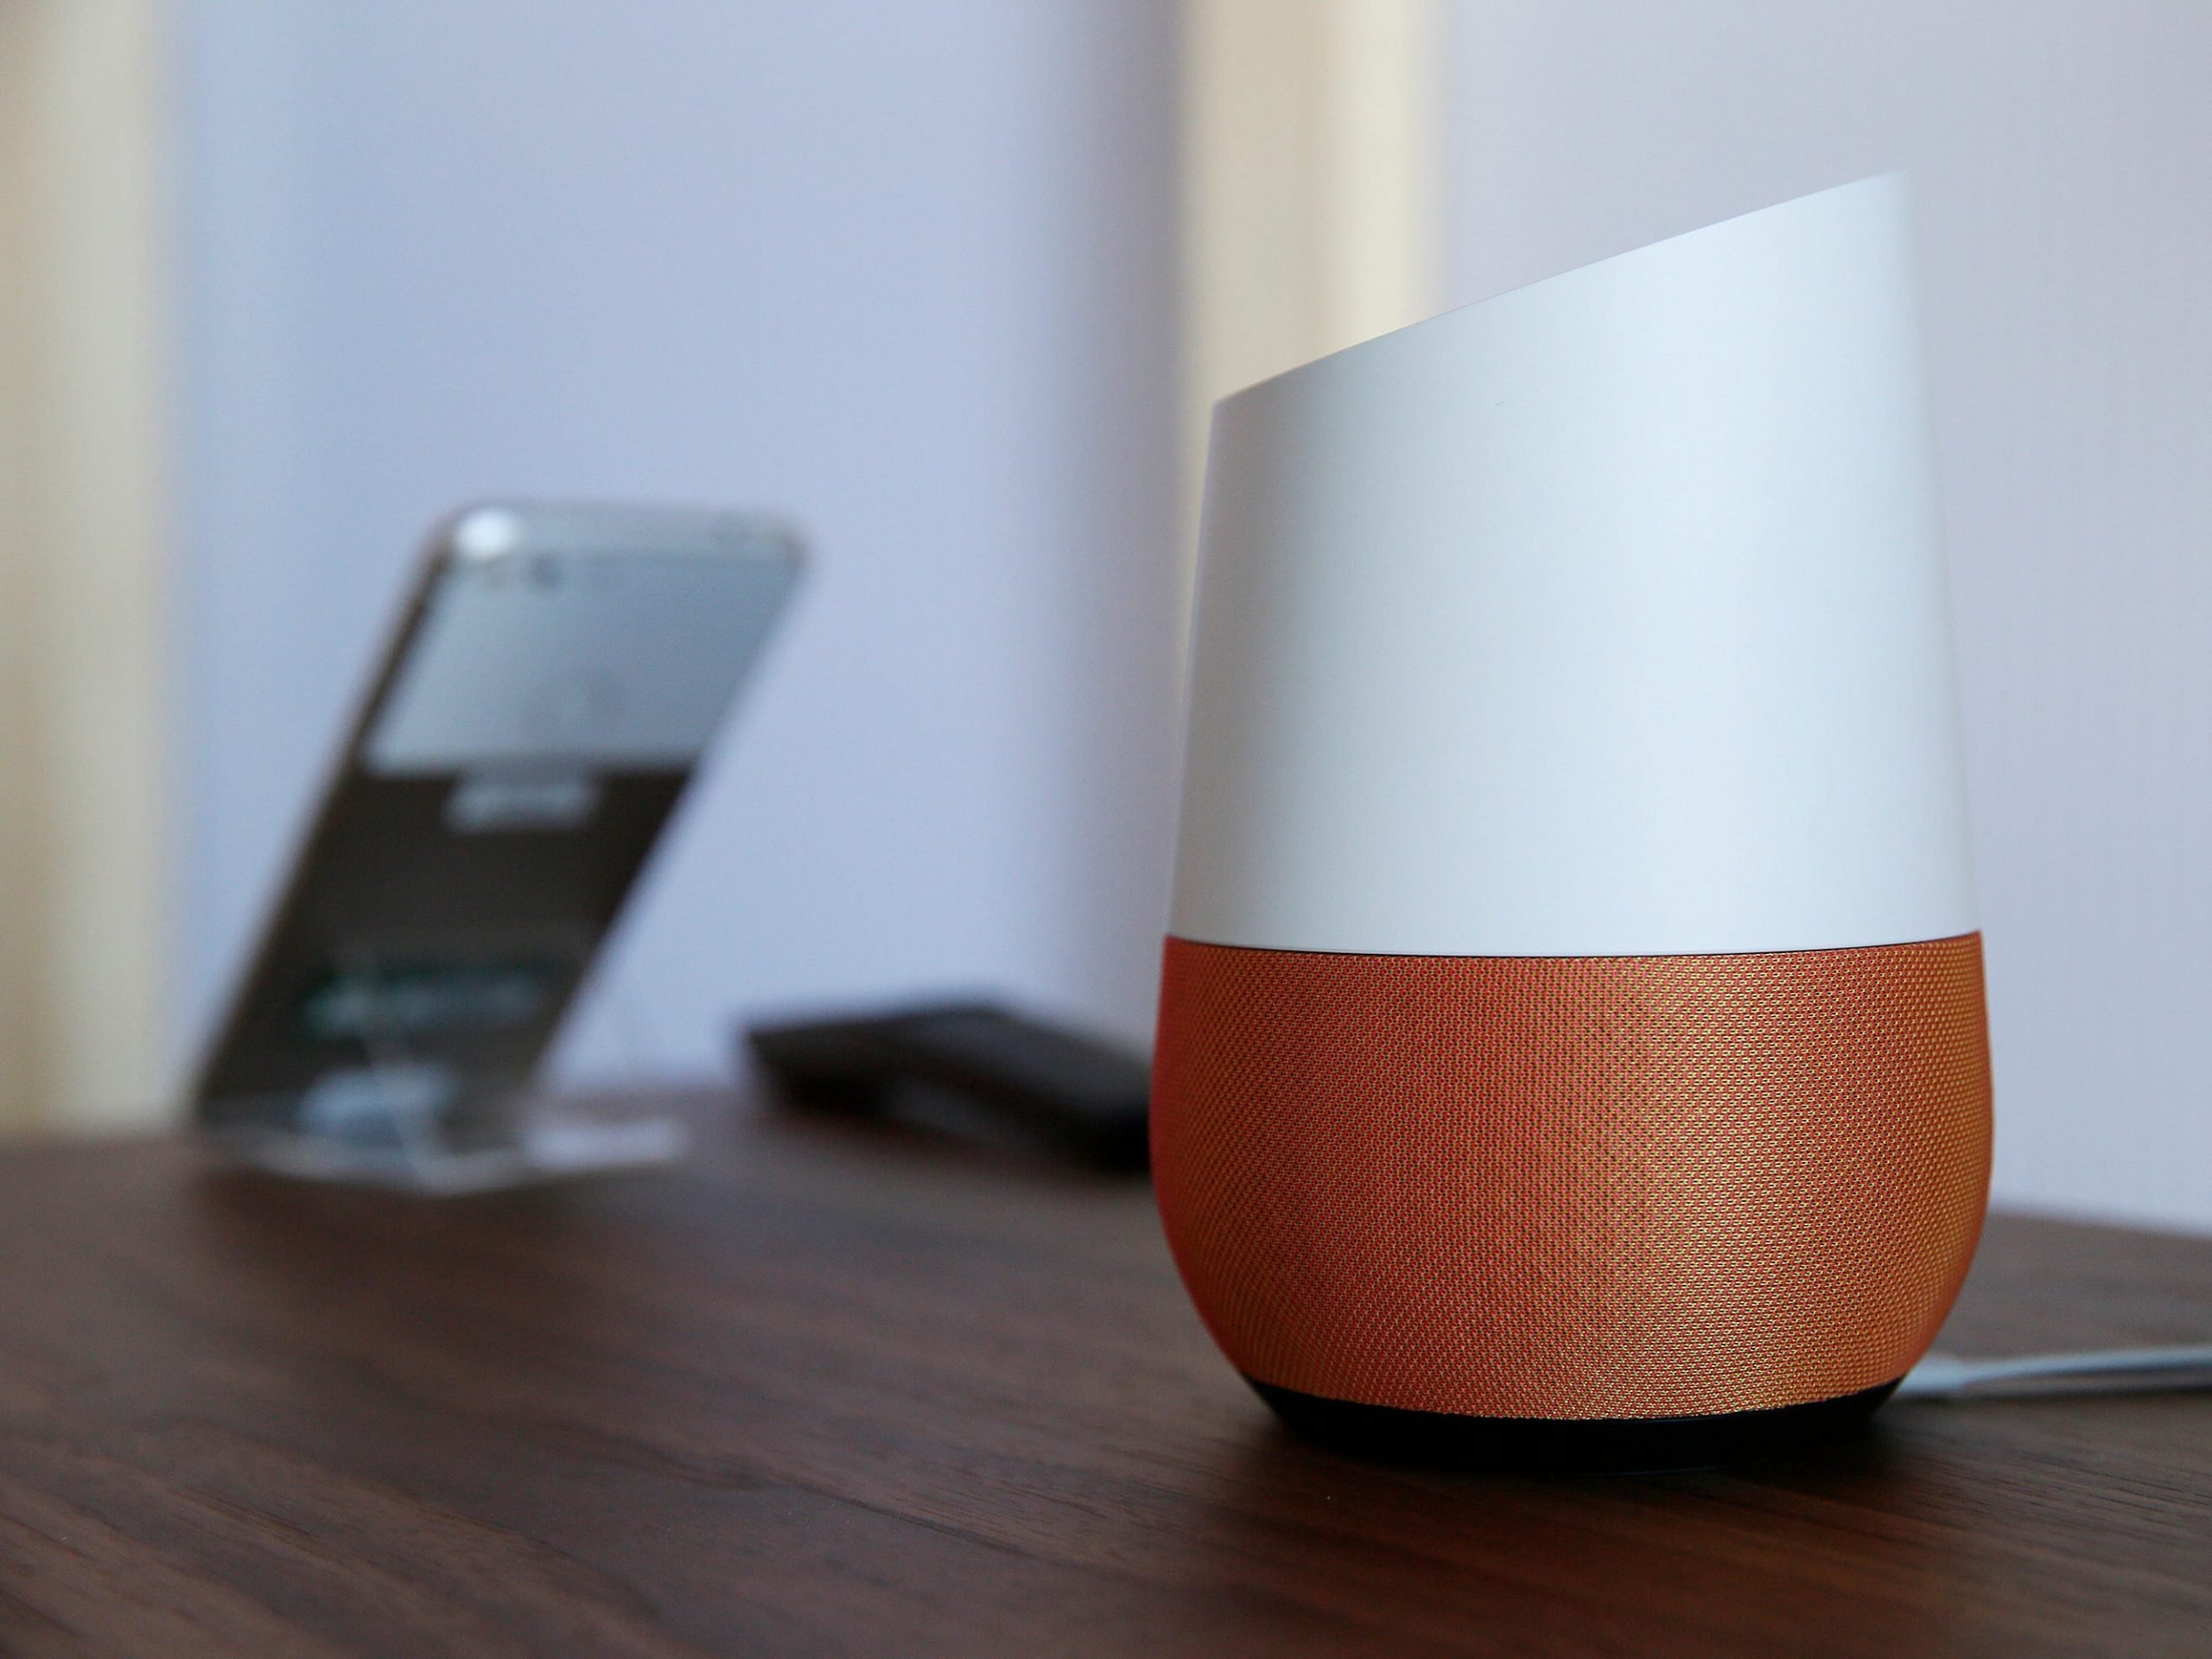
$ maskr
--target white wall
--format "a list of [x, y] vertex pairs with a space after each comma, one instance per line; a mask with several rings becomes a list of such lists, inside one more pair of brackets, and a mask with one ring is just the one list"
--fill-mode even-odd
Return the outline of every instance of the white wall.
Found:
[[1446, 296], [1458, 303], [1772, 201], [1892, 167], [1911, 172], [1919, 207], [1996, 1045], [1999, 1201], [2212, 1228], [2212, 7], [2145, 0], [1453, 0]]
[[587, 1017], [574, 1063], [716, 1072], [735, 1013], [973, 987], [1001, 989], [1135, 1035], [1147, 1031], [1166, 881], [1173, 671], [1173, 19], [1165, 0], [201, 0], [181, 10], [179, 213], [187, 245], [184, 658], [185, 1002], [196, 1026], [240, 944], [393, 601], [423, 522], [456, 499], [504, 492], [758, 504], [792, 514], [814, 534], [817, 575], [633, 912], [610, 969], [631, 1018]]

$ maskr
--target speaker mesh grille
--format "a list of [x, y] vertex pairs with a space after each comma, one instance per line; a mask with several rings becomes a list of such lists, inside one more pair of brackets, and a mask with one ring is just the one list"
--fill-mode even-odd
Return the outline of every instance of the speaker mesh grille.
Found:
[[1923, 1353], [1958, 1291], [1979, 1234], [1990, 1169], [1990, 1080], [1979, 935], [1924, 943], [1821, 951], [1602, 958], [1393, 957], [1250, 950], [1168, 939], [1154, 1086], [1154, 1177], [1170, 1242], [1199, 1311], [1232, 1363], [1257, 1380], [1328, 1398], [1484, 1416], [1578, 1418], [1700, 1414], [1805, 1403], [1890, 1382]]

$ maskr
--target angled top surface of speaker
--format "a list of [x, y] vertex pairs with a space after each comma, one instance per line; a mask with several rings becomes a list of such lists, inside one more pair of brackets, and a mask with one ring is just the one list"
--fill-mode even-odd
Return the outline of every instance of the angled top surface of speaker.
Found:
[[1848, 185], [1698, 231], [1472, 305], [1312, 363], [1225, 399], [1214, 416], [1194, 635], [1187, 771], [1172, 931], [1188, 940], [1295, 950], [1477, 955], [1605, 955], [1810, 949], [1947, 938], [1974, 926], [1955, 688], [1904, 183], [1894, 175]]

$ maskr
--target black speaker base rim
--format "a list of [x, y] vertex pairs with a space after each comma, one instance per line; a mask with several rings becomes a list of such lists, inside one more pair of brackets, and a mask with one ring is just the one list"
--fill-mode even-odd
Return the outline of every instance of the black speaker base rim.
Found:
[[1372, 1460], [1433, 1468], [1571, 1472], [1646, 1472], [1714, 1466], [1783, 1453], [1845, 1438], [1859, 1431], [1898, 1384], [1893, 1382], [1843, 1396], [1781, 1408], [1698, 1416], [1576, 1420], [1491, 1418], [1360, 1403], [1314, 1395], [1248, 1378], [1248, 1382], [1290, 1429], [1317, 1444]]

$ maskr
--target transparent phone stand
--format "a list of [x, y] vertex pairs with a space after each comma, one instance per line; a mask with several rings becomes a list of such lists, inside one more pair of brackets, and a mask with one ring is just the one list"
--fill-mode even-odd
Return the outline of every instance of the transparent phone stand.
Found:
[[612, 1100], [557, 1096], [525, 1086], [486, 1106], [479, 1097], [466, 1111], [458, 1109], [470, 1093], [450, 1063], [416, 1051], [404, 1035], [386, 1033], [370, 1042], [363, 1064], [332, 1069], [267, 1121], [226, 1126], [215, 1133], [222, 1149], [241, 1163], [294, 1178], [385, 1187], [429, 1196], [460, 1195], [670, 1164], [689, 1153], [692, 1135], [683, 1119], [665, 1112], [640, 1111]]
[[329, 1077], [312, 1090], [294, 1126], [225, 1129], [218, 1136], [226, 1152], [243, 1163], [295, 1178], [387, 1187], [431, 1196], [458, 1195], [672, 1163], [684, 1157], [691, 1135], [683, 1122], [667, 1115], [613, 1118], [591, 1115], [588, 1103], [524, 1092], [504, 1105], [494, 1122], [474, 1123], [464, 1136], [454, 1133], [440, 1097], [447, 1093], [435, 1066], [372, 1065]]

